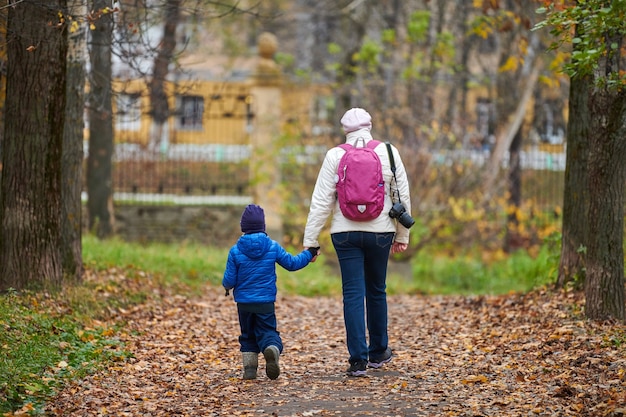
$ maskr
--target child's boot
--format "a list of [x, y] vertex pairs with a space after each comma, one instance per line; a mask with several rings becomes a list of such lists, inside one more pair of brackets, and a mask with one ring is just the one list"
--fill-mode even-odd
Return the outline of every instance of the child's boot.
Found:
[[246, 380], [256, 379], [257, 375], [258, 361], [258, 353], [254, 352], [242, 352], [243, 365], [244, 369], [243, 379]]
[[277, 379], [280, 374], [279, 359], [280, 352], [279, 348], [273, 345], [271, 345], [263, 351], [263, 353], [266, 363], [266, 373], [269, 378], [273, 380]]

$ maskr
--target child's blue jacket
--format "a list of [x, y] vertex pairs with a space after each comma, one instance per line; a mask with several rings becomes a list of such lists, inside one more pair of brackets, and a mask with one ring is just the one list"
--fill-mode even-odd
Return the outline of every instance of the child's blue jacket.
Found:
[[263, 232], [242, 235], [234, 246], [230, 249], [222, 283], [227, 290], [233, 289], [234, 300], [238, 303], [275, 303], [277, 291], [276, 282], [277, 278], [275, 264], [277, 263], [286, 270], [293, 271], [304, 268], [312, 260], [312, 255], [307, 249], [297, 255], [292, 255], [282, 248], [279, 243], [273, 240]]

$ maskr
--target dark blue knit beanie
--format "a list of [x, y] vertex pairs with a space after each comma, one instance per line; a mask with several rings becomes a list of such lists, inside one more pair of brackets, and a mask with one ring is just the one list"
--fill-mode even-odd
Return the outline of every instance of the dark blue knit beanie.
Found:
[[242, 232], [247, 233], [252, 233], [265, 232], [265, 220], [264, 211], [259, 205], [249, 204], [245, 209], [242, 215], [240, 224]]

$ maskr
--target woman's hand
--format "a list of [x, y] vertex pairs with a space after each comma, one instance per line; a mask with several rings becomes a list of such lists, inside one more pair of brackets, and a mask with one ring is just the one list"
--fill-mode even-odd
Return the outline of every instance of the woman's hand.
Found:
[[391, 254], [400, 253], [404, 251], [408, 248], [408, 244], [404, 243], [394, 242], [392, 245], [391, 250]]

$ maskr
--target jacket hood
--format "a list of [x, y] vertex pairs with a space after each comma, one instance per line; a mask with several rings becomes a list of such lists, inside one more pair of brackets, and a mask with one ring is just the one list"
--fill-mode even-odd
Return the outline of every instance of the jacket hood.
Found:
[[266, 233], [261, 232], [259, 233], [255, 233], [242, 235], [237, 242], [237, 246], [240, 251], [251, 259], [257, 259], [262, 258], [269, 249], [271, 244], [271, 240]]

